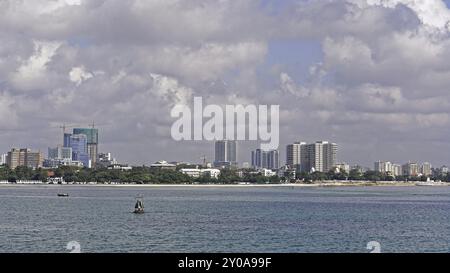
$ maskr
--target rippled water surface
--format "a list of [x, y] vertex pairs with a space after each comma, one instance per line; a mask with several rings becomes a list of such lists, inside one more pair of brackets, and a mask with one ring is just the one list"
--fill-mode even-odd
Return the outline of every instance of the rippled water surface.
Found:
[[[229, 187], [225, 188], [203, 187], [157, 187], [153, 188], [74, 186], [0, 186], [0, 252], [68, 252], [65, 247], [70, 240], [80, 242], [82, 252], [368, 252], [366, 246], [369, 241], [379, 241], [383, 252], [450, 252], [450, 187], [348, 187], [326, 188]], [[146, 214], [137, 215], [131, 213], [137, 194], [144, 195]], [[59, 192], [70, 193], [70, 198], [56, 197]]]

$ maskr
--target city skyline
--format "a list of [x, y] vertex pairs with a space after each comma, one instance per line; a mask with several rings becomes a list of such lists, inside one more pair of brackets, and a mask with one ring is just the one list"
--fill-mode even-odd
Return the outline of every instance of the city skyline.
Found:
[[[250, 160], [240, 159], [237, 154], [240, 141], [220, 140], [214, 142], [214, 161], [208, 161], [204, 154], [200, 159], [204, 161], [184, 161], [167, 159], [169, 162], [188, 163], [202, 165], [206, 163], [216, 167], [235, 167], [242, 168], [244, 164], [254, 169], [267, 169], [278, 170], [285, 166], [300, 172], [311, 172], [315, 171], [326, 172], [339, 168], [347, 171], [353, 168], [360, 167], [384, 173], [389, 173], [395, 176], [402, 175], [412, 175], [423, 174], [429, 176], [433, 168], [447, 173], [448, 164], [434, 165], [424, 159], [417, 161], [409, 160], [399, 164], [386, 160], [378, 160], [373, 163], [373, 167], [363, 165], [358, 163], [350, 164], [344, 160], [337, 160], [338, 144], [332, 142], [320, 140], [310, 143], [298, 141], [285, 146], [286, 153], [284, 161], [280, 159], [280, 150], [266, 150], [258, 148], [250, 152]], [[125, 166], [134, 166], [128, 162], [119, 162], [112, 156], [111, 152], [98, 151], [99, 133], [98, 128], [74, 128], [73, 133], [67, 133], [63, 129], [63, 144], [57, 144], [53, 147], [48, 147], [47, 157], [40, 150], [34, 151], [28, 147], [24, 148], [13, 147], [6, 153], [2, 154], [2, 163], [14, 166], [23, 165], [33, 167], [56, 167], [60, 164], [65, 165], [94, 167], [88, 148], [88, 139], [97, 146], [95, 150], [97, 154], [95, 161], [99, 161], [105, 167], [117, 164]], [[33, 156], [40, 154], [41, 160], [34, 159], [32, 164], [27, 163], [26, 151]], [[140, 165], [155, 165], [155, 162], [162, 162], [159, 158], [158, 161], [148, 162]], [[18, 163], [12, 163], [9, 158], [11, 154], [17, 154], [13, 160]], [[44, 166], [47, 159], [51, 160], [47, 162], [48, 166]], [[65, 129], [65, 125], [60, 127]]]
[[[4, 1], [0, 13], [2, 28], [0, 50], [0, 151], [7, 152], [12, 147], [27, 147], [44, 152], [60, 141], [60, 125], [64, 123], [84, 124], [94, 120], [102, 130], [101, 149], [117, 155], [119, 161], [135, 165], [146, 164], [163, 159], [196, 162], [205, 154], [211, 162], [215, 156], [208, 141], [177, 142], [170, 138], [170, 129], [173, 122], [169, 112], [175, 104], [191, 104], [193, 97], [202, 97], [205, 104], [280, 105], [280, 158], [285, 159], [285, 146], [296, 141], [312, 142], [323, 139], [338, 143], [340, 151], [338, 160], [370, 167], [378, 160], [397, 162], [428, 161], [435, 166], [450, 165], [450, 97], [448, 93], [450, 66], [446, 61], [450, 55], [449, 43], [450, 1], [389, 0], [383, 1], [351, 0], [309, 1], [298, 0], [278, 1], [255, 0], [247, 1], [149, 1], [39, 1], [30, 2]], [[241, 162], [250, 160], [249, 155], [260, 143], [244, 142], [238, 152]], [[92, 154], [98, 153], [94, 145], [90, 145]], [[103, 16], [111, 13], [117, 16]]]

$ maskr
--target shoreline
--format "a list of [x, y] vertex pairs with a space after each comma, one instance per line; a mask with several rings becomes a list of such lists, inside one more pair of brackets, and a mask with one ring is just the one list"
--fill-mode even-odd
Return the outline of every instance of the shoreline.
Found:
[[306, 188], [311, 187], [384, 187], [445, 187], [450, 186], [450, 183], [435, 183], [437, 184], [418, 182], [398, 182], [384, 181], [380, 182], [366, 181], [338, 182], [324, 181], [326, 182], [304, 183], [271, 184], [99, 184], [88, 184], [90, 183], [82, 184], [50, 184], [46, 183], [38, 184], [24, 184], [16, 183], [0, 184], [0, 187], [5, 187], [48, 186], [75, 186], [98, 187], [109, 187], [124, 188], [128, 187], [135, 188], [145, 188], [168, 187], [182, 187], [203, 188], [207, 187], [224, 188], [230, 187], [243, 188], [252, 188], [277, 187], [281, 188], [304, 187]]

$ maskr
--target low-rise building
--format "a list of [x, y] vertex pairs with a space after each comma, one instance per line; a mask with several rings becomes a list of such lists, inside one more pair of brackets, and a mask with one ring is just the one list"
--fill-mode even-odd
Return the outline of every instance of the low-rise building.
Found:
[[337, 163], [335, 167], [337, 168], [338, 171], [339, 169], [339, 172], [345, 171], [343, 172], [349, 173], [350, 171], [350, 165], [346, 163]]
[[106, 169], [113, 170], [118, 170], [127, 171], [132, 170], [132, 167], [127, 165], [118, 164], [114, 164], [107, 167], [109, 168]]
[[218, 169], [190, 169], [184, 168], [186, 169], [181, 169], [180, 172], [189, 176], [196, 178], [207, 176], [217, 179], [218, 178], [220, 174], [220, 170]]
[[77, 161], [69, 159], [45, 159], [43, 162], [43, 167], [48, 168], [57, 168], [61, 166], [81, 167], [85, 166], [84, 165], [81, 161]]
[[96, 166], [104, 167], [108, 167], [112, 165], [118, 164], [117, 160], [114, 158], [113, 158], [111, 153], [101, 153], [98, 155], [98, 159], [96, 163]]
[[296, 169], [292, 167], [288, 166], [290, 165], [286, 165], [282, 167], [277, 171], [277, 176], [280, 177], [285, 177], [288, 181], [290, 180], [294, 180], [296, 177]]
[[150, 165], [150, 168], [154, 169], [165, 170], [176, 170], [176, 164], [172, 164], [167, 162], [167, 161], [162, 160]]
[[266, 177], [270, 177], [278, 175], [277, 174], [277, 172], [275, 171], [269, 170], [271, 169], [264, 169], [266, 168], [262, 169], [259, 170], [260, 174]]

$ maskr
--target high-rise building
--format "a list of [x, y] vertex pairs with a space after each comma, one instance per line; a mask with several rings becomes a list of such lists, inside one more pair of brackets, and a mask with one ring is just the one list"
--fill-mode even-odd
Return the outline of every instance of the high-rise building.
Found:
[[260, 149], [256, 149], [256, 150], [251, 152], [251, 156], [252, 168], [257, 169], [257, 168], [261, 168], [263, 164], [262, 161], [262, 150]]
[[63, 143], [63, 147], [71, 147], [71, 138], [72, 134], [68, 133], [64, 133], [64, 135], [63, 139], [64, 139]]
[[7, 154], [1, 154], [0, 157], [0, 165], [4, 165], [7, 164]]
[[278, 150], [276, 150], [264, 151], [260, 149], [256, 149], [255, 151], [252, 151], [252, 167], [255, 169], [260, 169], [264, 168], [269, 169], [279, 169], [279, 154]]
[[417, 176], [419, 173], [419, 165], [416, 163], [412, 163], [411, 162], [404, 164], [402, 167], [402, 171], [403, 175], [408, 176]]
[[87, 139], [86, 135], [82, 134], [75, 134], [71, 136], [70, 140], [72, 151], [72, 160], [82, 162], [85, 167], [91, 167], [91, 163], [89, 154], [88, 153]]
[[297, 143], [287, 145], [286, 150], [286, 163], [289, 167], [294, 169], [298, 169], [301, 163], [301, 151], [302, 147], [307, 144], [304, 142], [295, 142]]
[[43, 156], [41, 152], [40, 151], [36, 152], [32, 152], [30, 149], [24, 148], [20, 149], [14, 148], [13, 147], [9, 153], [8, 151], [6, 162], [9, 168], [14, 169], [18, 167], [19, 166], [26, 166], [30, 168], [38, 168], [42, 167], [43, 160]]
[[[84, 130], [79, 128], [72, 130], [75, 132], [84, 132], [79, 134], [75, 134], [64, 133], [64, 146], [61, 150], [61, 152], [67, 153], [68, 149], [67, 148], [71, 149], [71, 161], [77, 161], [81, 162], [84, 166], [89, 168], [92, 167], [92, 158], [93, 154], [88, 153], [94, 151], [95, 151], [95, 158], [97, 158], [96, 149], [97, 148], [89, 150], [88, 137], [86, 133], [90, 133], [90, 137], [91, 141], [97, 139], [96, 132], [93, 133], [89, 131], [83, 131]], [[49, 149], [49, 157], [51, 152], [59, 152], [54, 150], [50, 151]], [[90, 128], [85, 130], [91, 130]], [[97, 130], [96, 128], [92, 130]]]
[[89, 156], [92, 166], [95, 166], [98, 156], [98, 129], [92, 128], [74, 128], [73, 130], [73, 134], [76, 135], [82, 134], [86, 135], [87, 139], [87, 152]]
[[227, 166], [237, 166], [237, 142], [235, 141], [224, 140], [220, 141], [216, 141], [215, 144], [215, 159], [214, 164], [216, 167]]
[[392, 167], [393, 169], [393, 165], [391, 162], [387, 161], [378, 161], [374, 163], [374, 171], [376, 171], [382, 173], [388, 173], [392, 174], [393, 172]]
[[301, 170], [307, 172], [317, 171], [320, 172], [327, 172], [331, 170], [336, 166], [337, 154], [337, 144], [324, 141], [319, 141], [312, 144], [301, 145], [300, 153], [301, 163], [300, 161]]
[[337, 150], [338, 148], [336, 143], [321, 142], [324, 148], [323, 149], [323, 155], [324, 159], [323, 170], [325, 172], [331, 170], [336, 166], [337, 162]]
[[279, 151], [277, 150], [270, 150], [272, 151], [268, 151], [267, 155], [268, 169], [277, 170], [280, 168]]
[[432, 172], [432, 167], [430, 163], [426, 162], [424, 163], [423, 163], [421, 167], [421, 171], [422, 175], [427, 176], [431, 176]]
[[381, 173], [386, 174], [388, 174], [394, 176], [398, 176], [402, 175], [402, 168], [400, 165], [392, 163], [388, 161], [378, 161], [374, 163], [374, 170]]
[[397, 164], [392, 164], [392, 175], [397, 176], [401, 176], [402, 174], [402, 169], [401, 165]]
[[[22, 156], [20, 150], [15, 148], [12, 148], [10, 152], [7, 153], [7, 165], [10, 169], [14, 169], [19, 166], [23, 166], [24, 164], [24, 155], [22, 152]], [[22, 158], [22, 161], [21, 159]]]

